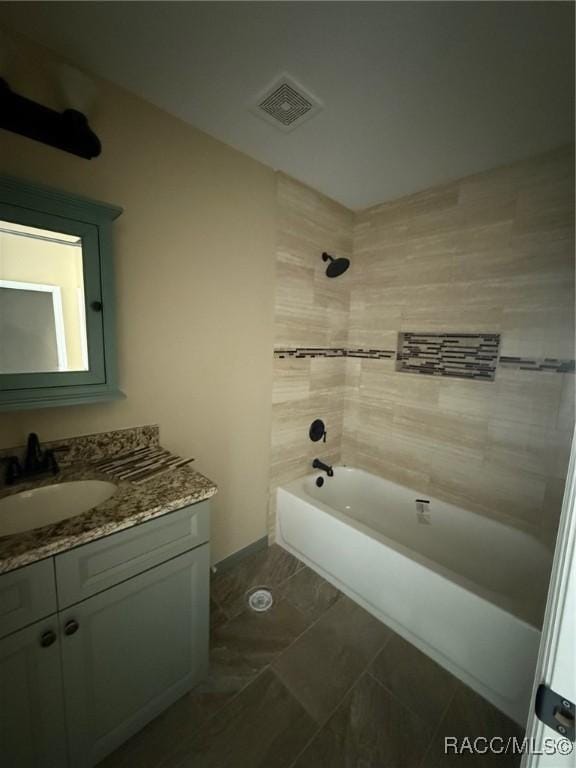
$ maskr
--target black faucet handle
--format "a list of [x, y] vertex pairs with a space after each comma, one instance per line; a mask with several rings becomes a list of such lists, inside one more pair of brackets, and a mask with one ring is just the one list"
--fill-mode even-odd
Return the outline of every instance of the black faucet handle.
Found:
[[51, 449], [47, 449], [49, 450], [45, 450], [42, 461], [44, 468], [50, 472], [55, 475], [59, 473], [59, 467], [56, 459], [55, 452]]
[[23, 469], [17, 456], [9, 456], [2, 458], [2, 461], [6, 466], [4, 481], [6, 485], [12, 485], [23, 476]]

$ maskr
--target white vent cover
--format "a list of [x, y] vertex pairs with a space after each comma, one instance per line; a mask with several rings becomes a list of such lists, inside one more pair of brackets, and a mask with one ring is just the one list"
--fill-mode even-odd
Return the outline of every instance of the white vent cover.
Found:
[[252, 112], [283, 131], [288, 131], [292, 130], [319, 112], [323, 106], [318, 100], [290, 76], [283, 74], [262, 92], [258, 96], [252, 103], [251, 108]]

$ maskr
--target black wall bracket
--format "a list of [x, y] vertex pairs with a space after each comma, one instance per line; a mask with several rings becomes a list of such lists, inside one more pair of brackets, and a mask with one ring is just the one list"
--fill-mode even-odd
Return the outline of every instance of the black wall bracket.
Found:
[[6, 81], [0, 78], [0, 128], [4, 129], [62, 150], [86, 159], [97, 157], [101, 152], [101, 144], [96, 134], [92, 131], [84, 114], [74, 109], [69, 109], [59, 112], [13, 92]]

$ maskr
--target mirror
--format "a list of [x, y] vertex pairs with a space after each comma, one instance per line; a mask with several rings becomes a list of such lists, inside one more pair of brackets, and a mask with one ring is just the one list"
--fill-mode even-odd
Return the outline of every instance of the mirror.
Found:
[[118, 207], [0, 175], [0, 410], [9, 410], [103, 402], [125, 397], [118, 387], [116, 356], [114, 273], [112, 247], [112, 224], [122, 211]]
[[85, 371], [89, 368], [86, 328], [82, 240], [80, 236], [57, 232], [0, 220], [0, 374]]

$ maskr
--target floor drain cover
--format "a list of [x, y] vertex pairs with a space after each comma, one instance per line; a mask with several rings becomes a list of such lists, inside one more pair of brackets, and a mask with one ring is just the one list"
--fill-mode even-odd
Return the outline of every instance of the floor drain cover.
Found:
[[262, 588], [257, 588], [250, 593], [248, 597], [248, 603], [251, 609], [257, 612], [264, 612], [269, 610], [273, 604], [273, 598], [272, 594], [268, 589]]

